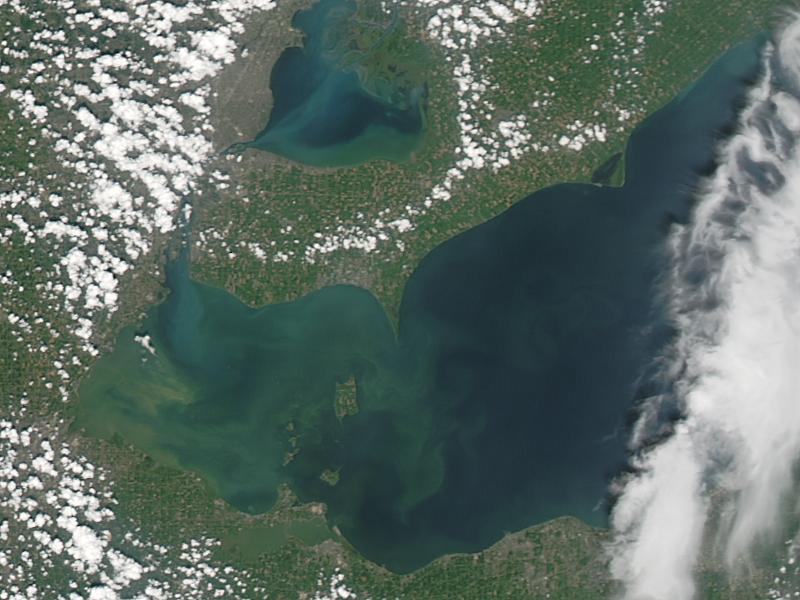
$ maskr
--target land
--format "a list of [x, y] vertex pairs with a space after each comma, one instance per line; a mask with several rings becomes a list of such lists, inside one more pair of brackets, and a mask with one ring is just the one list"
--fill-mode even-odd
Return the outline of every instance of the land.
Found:
[[337, 385], [335, 404], [335, 410], [337, 418], [341, 419], [358, 413], [359, 409], [357, 398], [357, 387], [355, 377]]

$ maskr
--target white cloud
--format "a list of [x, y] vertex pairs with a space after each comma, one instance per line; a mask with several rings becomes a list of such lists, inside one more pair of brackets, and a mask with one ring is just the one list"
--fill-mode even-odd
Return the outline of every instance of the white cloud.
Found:
[[692, 437], [686, 427], [681, 427], [670, 441], [649, 454], [642, 466], [646, 469], [628, 482], [624, 493], [615, 509], [612, 524], [617, 536], [611, 568], [613, 576], [628, 583], [627, 596], [638, 600], [663, 599], [684, 599], [692, 597], [694, 590], [692, 571], [698, 550], [705, 518], [706, 504], [700, 493], [701, 468], [694, 453]]
[[[781, 506], [795, 485], [791, 473], [800, 456], [800, 280], [800, 156], [797, 151], [800, 112], [800, 19], [796, 19], [778, 36], [778, 52], [766, 51], [764, 77], [752, 90], [740, 117], [739, 132], [721, 148], [719, 169], [705, 185], [691, 223], [673, 233], [674, 269], [670, 283], [669, 300], [677, 334], [665, 371], [684, 410], [684, 419], [668, 439], [651, 449], [644, 450], [633, 462], [639, 473], [621, 482], [622, 493], [611, 518], [617, 537], [612, 547], [612, 574], [625, 584], [626, 600], [689, 600], [694, 594], [693, 575], [703, 538], [721, 540], [723, 558], [731, 569], [748, 556], [756, 543], [770, 540], [779, 531]], [[717, 490], [721, 511], [720, 531], [706, 532], [712, 490]]]
[[72, 531], [72, 538], [67, 550], [75, 559], [79, 564], [79, 570], [85, 569], [89, 572], [94, 572], [102, 561], [103, 559], [105, 543], [96, 534], [93, 530], [85, 526], [77, 526]]

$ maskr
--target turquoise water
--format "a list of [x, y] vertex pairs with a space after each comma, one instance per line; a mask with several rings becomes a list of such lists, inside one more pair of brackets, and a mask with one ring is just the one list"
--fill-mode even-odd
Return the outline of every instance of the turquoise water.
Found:
[[[567, 513], [604, 526], [607, 483], [625, 461], [625, 422], [636, 399], [654, 391], [643, 384], [650, 361], [668, 336], [655, 291], [665, 264], [663, 245], [670, 223], [686, 221], [693, 187], [714, 159], [714, 143], [730, 124], [747, 79], [756, 73], [759, 43], [752, 41], [727, 53], [686, 93], [647, 120], [633, 135], [626, 154], [626, 185], [620, 188], [570, 184], [544, 189], [524, 199], [498, 217], [439, 246], [422, 261], [405, 287], [396, 334], [382, 307], [368, 291], [348, 285], [325, 288], [290, 303], [251, 309], [225, 291], [191, 281], [185, 255], [168, 263], [169, 295], [138, 327], [123, 330], [113, 353], [101, 359], [81, 387], [77, 425], [100, 437], [118, 434], [163, 462], [201, 473], [218, 495], [241, 509], [258, 514], [273, 506], [278, 484], [287, 482], [302, 499], [326, 502], [329, 519], [363, 555], [396, 571], [410, 571], [445, 553], [482, 550], [508, 532]], [[334, 409], [336, 385], [355, 377], [359, 413], [339, 419]], [[155, 357], [134, 341], [136, 333], [151, 335]], [[319, 478], [326, 469], [340, 473], [336, 486]]]
[[374, 82], [367, 89], [364, 84], [365, 63], [369, 60], [369, 51], [355, 52], [346, 29], [356, 10], [356, 3], [352, 0], [321, 0], [308, 10], [297, 12], [292, 25], [305, 33], [304, 47], [286, 49], [273, 68], [270, 84], [275, 102], [267, 126], [254, 140], [244, 146], [269, 151], [306, 164], [326, 167], [352, 165], [369, 160], [382, 159], [401, 161], [408, 159], [420, 142], [424, 121], [423, 107], [426, 91], [424, 85], [402, 90], [400, 82], [386, 79]]

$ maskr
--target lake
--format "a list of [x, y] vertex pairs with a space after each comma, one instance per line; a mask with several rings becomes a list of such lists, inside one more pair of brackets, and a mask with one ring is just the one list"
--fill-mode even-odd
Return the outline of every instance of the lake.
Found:
[[[694, 187], [713, 162], [715, 144], [729, 128], [747, 84], [757, 73], [760, 38], [729, 51], [693, 86], [644, 122], [631, 137], [625, 156], [626, 184], [621, 188], [569, 183], [537, 191], [495, 218], [440, 245], [422, 261], [406, 285], [396, 329], [370, 291], [351, 286], [330, 286], [288, 303], [250, 309], [228, 292], [190, 280], [186, 250], [167, 263], [168, 296], [139, 325], [122, 330], [113, 352], [100, 359], [80, 388], [76, 426], [95, 436], [120, 436], [164, 463], [200, 473], [215, 493], [245, 512], [269, 511], [283, 482], [303, 500], [327, 503], [329, 520], [364, 556], [397, 572], [411, 571], [446, 553], [479, 551], [510, 532], [569, 513], [599, 527], [605, 525], [607, 484], [625, 462], [626, 420], [636, 400], [649, 392], [646, 370], [669, 336], [656, 292], [666, 261], [664, 243], [671, 224], [687, 220]], [[356, 410], [337, 412], [337, 397], [354, 380]], [[136, 341], [147, 335], [155, 354]]]

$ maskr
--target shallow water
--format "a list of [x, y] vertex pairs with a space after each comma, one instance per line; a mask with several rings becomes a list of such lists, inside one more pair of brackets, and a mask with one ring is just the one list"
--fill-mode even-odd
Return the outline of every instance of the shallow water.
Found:
[[[288, 483], [302, 499], [326, 502], [329, 520], [367, 557], [397, 571], [410, 571], [445, 553], [482, 550], [508, 532], [567, 513], [604, 526], [606, 485], [625, 458], [623, 427], [649, 362], [667, 335], [655, 297], [656, 283], [665, 263], [662, 248], [670, 222], [686, 220], [692, 187], [713, 159], [714, 140], [731, 124], [745, 81], [757, 72], [759, 41], [729, 51], [688, 92], [644, 122], [628, 144], [624, 188], [563, 184], [530, 195], [496, 218], [437, 247], [423, 260], [406, 286], [396, 335], [381, 305], [368, 291], [352, 286], [331, 286], [289, 303], [251, 309], [226, 292], [190, 280], [185, 255], [168, 266], [169, 295], [138, 328], [124, 329], [112, 354], [101, 359], [81, 388], [77, 425], [94, 435], [120, 435], [163, 462], [200, 472], [218, 494], [242, 510], [257, 513], [270, 509], [280, 483]], [[334, 408], [337, 385], [353, 377], [357, 386], [358, 413], [338, 419]], [[136, 333], [150, 335], [156, 352], [153, 356], [134, 340]], [[327, 470], [339, 473], [335, 486], [320, 477]]]

